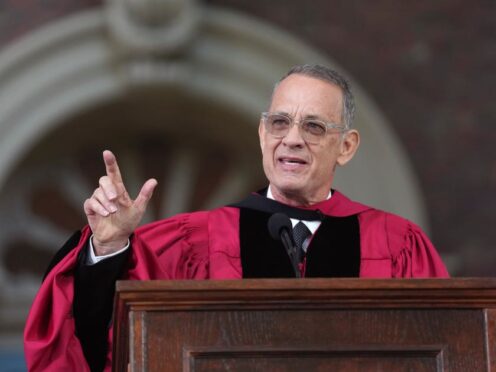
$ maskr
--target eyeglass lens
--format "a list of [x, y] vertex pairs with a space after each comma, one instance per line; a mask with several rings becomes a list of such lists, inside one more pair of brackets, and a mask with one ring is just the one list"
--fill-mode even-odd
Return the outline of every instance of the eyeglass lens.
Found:
[[[280, 138], [285, 137], [289, 132], [294, 123], [290, 118], [283, 115], [271, 114], [273, 115], [267, 115], [265, 120], [267, 129], [271, 135]], [[307, 119], [300, 122], [300, 133], [305, 141], [314, 143], [319, 142], [326, 132], [326, 127], [324, 123], [314, 120]]]

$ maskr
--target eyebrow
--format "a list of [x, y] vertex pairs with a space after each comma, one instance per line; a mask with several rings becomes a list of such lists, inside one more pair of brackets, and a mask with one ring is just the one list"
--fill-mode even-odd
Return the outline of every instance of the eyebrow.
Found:
[[290, 114], [284, 111], [273, 111], [272, 113], [274, 114], [283, 115], [285, 116], [292, 117]]
[[320, 120], [325, 122], [327, 120], [325, 120], [317, 115], [308, 115], [303, 118], [305, 119], [311, 119], [309, 120], [313, 119]]
[[[303, 120], [317, 120], [325, 122], [329, 122], [323, 118], [319, 116], [314, 114], [310, 114], [303, 117]], [[282, 115], [292, 118], [293, 119], [295, 118], [290, 114], [284, 111], [275, 111], [272, 113]], [[333, 123], [335, 122], [333, 121], [329, 121]]]

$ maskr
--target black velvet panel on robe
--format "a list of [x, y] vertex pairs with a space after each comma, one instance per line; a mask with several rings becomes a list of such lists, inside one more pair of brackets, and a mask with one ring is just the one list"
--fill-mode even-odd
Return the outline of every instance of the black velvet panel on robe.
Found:
[[93, 265], [86, 265], [86, 255], [89, 248], [87, 245], [80, 254], [74, 275], [74, 297], [73, 310], [75, 322], [76, 334], [80, 341], [85, 357], [92, 372], [100, 372], [104, 369], [108, 347], [107, 336], [112, 320], [113, 303], [116, 281], [121, 278], [129, 258], [131, 250], [129, 249], [115, 256], [108, 258]]
[[[358, 219], [356, 215], [345, 217], [336, 217], [324, 216], [320, 226], [312, 238], [307, 250], [306, 260], [305, 277], [358, 277], [360, 268], [360, 236]], [[276, 241], [271, 238], [268, 229], [268, 221], [273, 213], [246, 208], [240, 208], [240, 248], [243, 278], [288, 278], [295, 277], [289, 257], [281, 241]]]

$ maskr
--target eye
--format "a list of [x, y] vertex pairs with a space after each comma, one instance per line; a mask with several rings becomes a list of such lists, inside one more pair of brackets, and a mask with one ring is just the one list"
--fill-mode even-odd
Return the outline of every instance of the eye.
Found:
[[284, 129], [288, 127], [290, 122], [289, 119], [283, 116], [279, 115], [271, 115], [273, 116], [269, 116], [268, 120], [271, 126], [275, 129]]
[[310, 120], [303, 122], [303, 129], [308, 132], [314, 135], [320, 136], [325, 134], [326, 130], [326, 128], [325, 124], [318, 121]]

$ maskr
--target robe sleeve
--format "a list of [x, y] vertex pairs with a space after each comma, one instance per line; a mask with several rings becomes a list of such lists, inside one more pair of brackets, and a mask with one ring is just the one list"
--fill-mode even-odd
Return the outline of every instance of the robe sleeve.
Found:
[[[80, 342], [76, 334], [73, 312], [74, 292], [74, 278], [79, 252], [84, 248], [91, 233], [89, 228], [85, 226], [75, 248], [69, 251], [50, 271], [43, 282], [33, 302], [24, 331], [24, 347], [27, 366], [30, 371], [90, 371], [84, 356]], [[208, 230], [205, 226], [208, 219], [206, 213], [198, 212], [197, 213], [181, 215], [138, 228], [132, 240], [132, 250], [124, 277], [128, 279], [144, 280], [149, 279], [204, 279], [208, 274]], [[109, 347], [105, 370], [111, 370], [111, 341], [112, 329], [108, 331]]]
[[449, 274], [437, 251], [429, 239], [420, 227], [409, 221], [394, 215], [388, 215], [386, 224], [387, 226], [388, 242], [392, 255], [392, 277], [397, 278], [448, 278]]
[[209, 266], [209, 237], [208, 224], [209, 212], [195, 212], [180, 215], [144, 226], [136, 230], [131, 242], [133, 248], [131, 260], [127, 276], [128, 279], [146, 280], [161, 279], [207, 279]]

